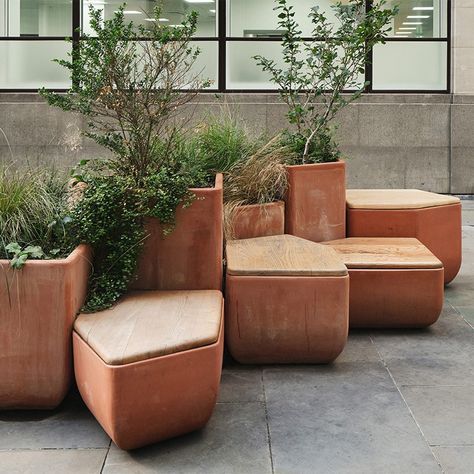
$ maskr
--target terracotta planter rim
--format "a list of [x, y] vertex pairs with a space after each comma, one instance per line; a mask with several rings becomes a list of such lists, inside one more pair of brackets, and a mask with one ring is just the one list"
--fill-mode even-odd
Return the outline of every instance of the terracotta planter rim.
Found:
[[280, 207], [284, 206], [285, 202], [282, 200], [276, 200], [278, 201], [273, 201], [268, 203], [256, 204], [247, 204], [239, 206], [236, 210], [238, 211], [239, 208], [253, 208], [269, 206], [274, 207]]
[[311, 168], [330, 168], [328, 169], [335, 167], [344, 166], [346, 162], [344, 161], [346, 160], [337, 160], [339, 161], [320, 163], [312, 163], [296, 165], [286, 165], [287, 170], [295, 170]]
[[219, 190], [223, 188], [223, 173], [219, 173], [215, 175], [215, 182], [214, 187], [196, 188], [188, 188], [193, 192], [205, 191], [214, 190]]
[[[89, 246], [86, 244], [79, 244], [67, 257], [58, 259], [40, 260], [27, 260], [24, 266], [45, 266], [69, 264], [75, 261], [80, 258], [83, 258], [83, 254], [88, 250]], [[4, 259], [0, 259], [0, 266], [9, 265], [10, 260]]]

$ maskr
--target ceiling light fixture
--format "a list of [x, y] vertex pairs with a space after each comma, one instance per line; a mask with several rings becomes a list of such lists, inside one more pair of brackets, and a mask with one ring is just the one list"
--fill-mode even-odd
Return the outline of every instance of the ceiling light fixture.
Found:
[[403, 25], [423, 25], [423, 22], [403, 22]]
[[399, 30], [415, 30], [418, 28], [414, 27], [400, 27]]
[[408, 15], [407, 18], [410, 19], [427, 19], [431, 17], [428, 15]]
[[433, 11], [434, 9], [434, 7], [433, 6], [429, 7], [425, 7], [419, 6], [421, 7], [413, 7], [413, 10], [416, 11]]
[[[123, 14], [128, 15], [141, 15], [142, 13], [143, 12], [132, 10], [125, 10], [124, 9]], [[116, 11], [113, 13], [117, 13], [120, 11]]]
[[184, 0], [188, 3], [198, 3], [202, 4], [209, 3], [214, 3], [214, 0]]
[[210, 9], [209, 12], [212, 13], [216, 13], [216, 10], [214, 9]]

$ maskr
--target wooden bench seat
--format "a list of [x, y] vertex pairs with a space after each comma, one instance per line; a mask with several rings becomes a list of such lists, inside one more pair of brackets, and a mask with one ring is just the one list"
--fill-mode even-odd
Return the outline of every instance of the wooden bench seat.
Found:
[[347, 269], [335, 251], [322, 245], [289, 235], [273, 236], [227, 242], [226, 315], [226, 336], [230, 351], [234, 358], [243, 363], [326, 363], [335, 359], [343, 349], [347, 341], [348, 323], [348, 276]]
[[75, 331], [108, 365], [122, 365], [210, 345], [217, 341], [220, 329], [222, 306], [222, 295], [218, 290], [201, 291], [140, 291], [129, 293], [115, 306], [107, 310], [93, 314], [83, 314], [78, 317], [75, 324]]
[[436, 322], [441, 312], [444, 298], [444, 272], [442, 262], [415, 238], [348, 238], [324, 243], [337, 252], [349, 270], [350, 284], [350, 301], [349, 314], [350, 326], [356, 328], [379, 328], [426, 327]]
[[435, 255], [443, 262], [445, 282], [446, 284], [453, 280], [459, 271], [462, 257], [461, 216], [461, 203], [458, 198], [419, 190], [391, 189], [380, 189], [356, 190], [347, 190], [346, 196], [347, 204], [347, 227], [348, 237], [410, 237], [418, 239]]
[[220, 291], [212, 290], [178, 291], [141, 291], [133, 292], [122, 298], [113, 308], [97, 313], [80, 315], [76, 321], [74, 335], [74, 361], [77, 384], [84, 401], [112, 440], [122, 449], [132, 449], [190, 432], [203, 427], [210, 417], [216, 403], [220, 381], [223, 349], [223, 299]]

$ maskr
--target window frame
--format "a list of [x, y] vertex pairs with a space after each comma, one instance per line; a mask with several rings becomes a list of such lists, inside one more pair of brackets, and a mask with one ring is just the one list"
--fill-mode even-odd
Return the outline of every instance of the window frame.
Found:
[[[278, 89], [233, 89], [227, 88], [227, 44], [231, 42], [281, 42], [280, 38], [252, 38], [227, 36], [227, 0], [216, 0], [217, 12], [217, 35], [213, 37], [199, 37], [193, 38], [192, 42], [217, 42], [217, 63], [218, 67], [216, 87], [199, 91], [203, 93], [266, 94], [278, 94]], [[452, 86], [451, 74], [452, 70], [452, 0], [447, 0], [447, 36], [436, 38], [402, 38], [390, 37], [386, 39], [386, 43], [393, 42], [438, 42], [447, 44], [447, 53], [446, 62], [447, 66], [446, 89], [442, 90], [436, 89], [379, 89], [373, 88], [373, 48], [370, 52], [370, 61], [366, 64], [365, 73], [365, 79], [369, 84], [364, 93], [373, 94], [381, 93], [386, 94], [450, 94]], [[81, 0], [72, 0], [72, 28], [71, 35], [73, 51], [80, 46], [81, 36], [80, 32], [81, 24]], [[29, 37], [18, 36], [12, 37], [1, 36], [0, 41], [65, 41], [66, 38], [57, 36]], [[0, 88], [0, 93], [26, 93], [37, 92], [37, 89], [8, 88], [4, 89]], [[374, 0], [366, 0], [366, 6], [367, 12], [372, 8]], [[64, 92], [68, 89], [51, 89], [57, 92]], [[303, 38], [309, 41], [313, 38]]]

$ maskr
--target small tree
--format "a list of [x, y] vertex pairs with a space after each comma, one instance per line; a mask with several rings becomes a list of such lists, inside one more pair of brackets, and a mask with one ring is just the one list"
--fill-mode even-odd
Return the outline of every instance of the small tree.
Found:
[[103, 22], [101, 11], [90, 6], [91, 25], [94, 35], [84, 37], [68, 59], [55, 61], [70, 71], [73, 83], [67, 94], [58, 94], [42, 89], [41, 93], [50, 104], [66, 111], [78, 112], [86, 117], [88, 126], [85, 135], [114, 153], [114, 159], [84, 162], [72, 173], [78, 181], [83, 183], [83, 191], [70, 210], [71, 237], [75, 244], [83, 242], [91, 245], [94, 251], [94, 264], [84, 311], [95, 311], [108, 307], [127, 290], [136, 270], [137, 260], [146, 238], [144, 217], [156, 217], [167, 231], [173, 223], [176, 209], [180, 203], [188, 204], [193, 197], [189, 189], [194, 183], [195, 177], [186, 163], [177, 156], [175, 148], [180, 129], [184, 122], [176, 120], [179, 109], [193, 99], [199, 89], [207, 87], [208, 81], [201, 80], [193, 69], [199, 50], [191, 46], [191, 39], [196, 30], [197, 16], [195, 12], [187, 16], [180, 27], [170, 27], [160, 23], [161, 7], [154, 8], [154, 19], [148, 28], [124, 21], [124, 7], [119, 8], [112, 19]]
[[55, 60], [70, 71], [73, 82], [71, 89], [64, 95], [43, 90], [39, 91], [50, 104], [67, 111], [77, 112], [88, 118], [85, 135], [112, 151], [116, 157], [113, 168], [121, 174], [134, 177], [138, 183], [146, 176], [152, 165], [154, 169], [161, 164], [155, 160], [158, 150], [176, 131], [176, 123], [173, 119], [179, 107], [191, 101], [198, 90], [208, 86], [210, 82], [200, 79], [192, 69], [200, 50], [189, 44], [197, 26], [197, 13], [193, 12], [187, 16], [180, 27], [170, 27], [159, 22], [162, 7], [155, 7], [153, 18], [148, 29], [141, 25], [135, 28], [133, 23], [124, 21], [124, 6], [120, 7], [111, 20], [102, 21], [102, 11], [89, 6], [93, 35], [84, 37], [81, 43], [68, 60]]
[[[288, 0], [276, 0], [277, 6], [273, 9], [278, 12], [279, 26], [284, 32], [282, 41], [284, 68], [280, 68], [276, 61], [259, 56], [254, 57], [263, 70], [270, 73], [272, 82], [279, 87], [281, 97], [290, 109], [287, 115], [290, 124], [296, 126], [296, 133], [291, 136], [291, 141], [301, 153], [303, 164], [316, 157], [313, 161], [331, 161], [335, 159], [330, 155], [322, 158], [317, 148], [329, 148], [329, 122], [334, 118], [338, 111], [353, 101], [358, 99], [367, 86], [367, 82], [360, 83], [360, 75], [364, 73], [373, 46], [379, 43], [384, 43], [385, 34], [390, 30], [390, 21], [397, 12], [397, 8], [385, 9], [385, 0], [375, 2], [370, 10], [366, 11], [365, 0], [349, 0], [346, 4], [338, 3], [333, 6], [336, 19], [336, 24], [330, 22], [325, 13], [320, 11], [318, 6], [313, 7], [309, 14], [313, 27], [311, 41], [303, 41], [302, 33], [294, 17], [294, 7], [288, 4]], [[347, 90], [355, 91], [348, 94], [342, 94]]]

